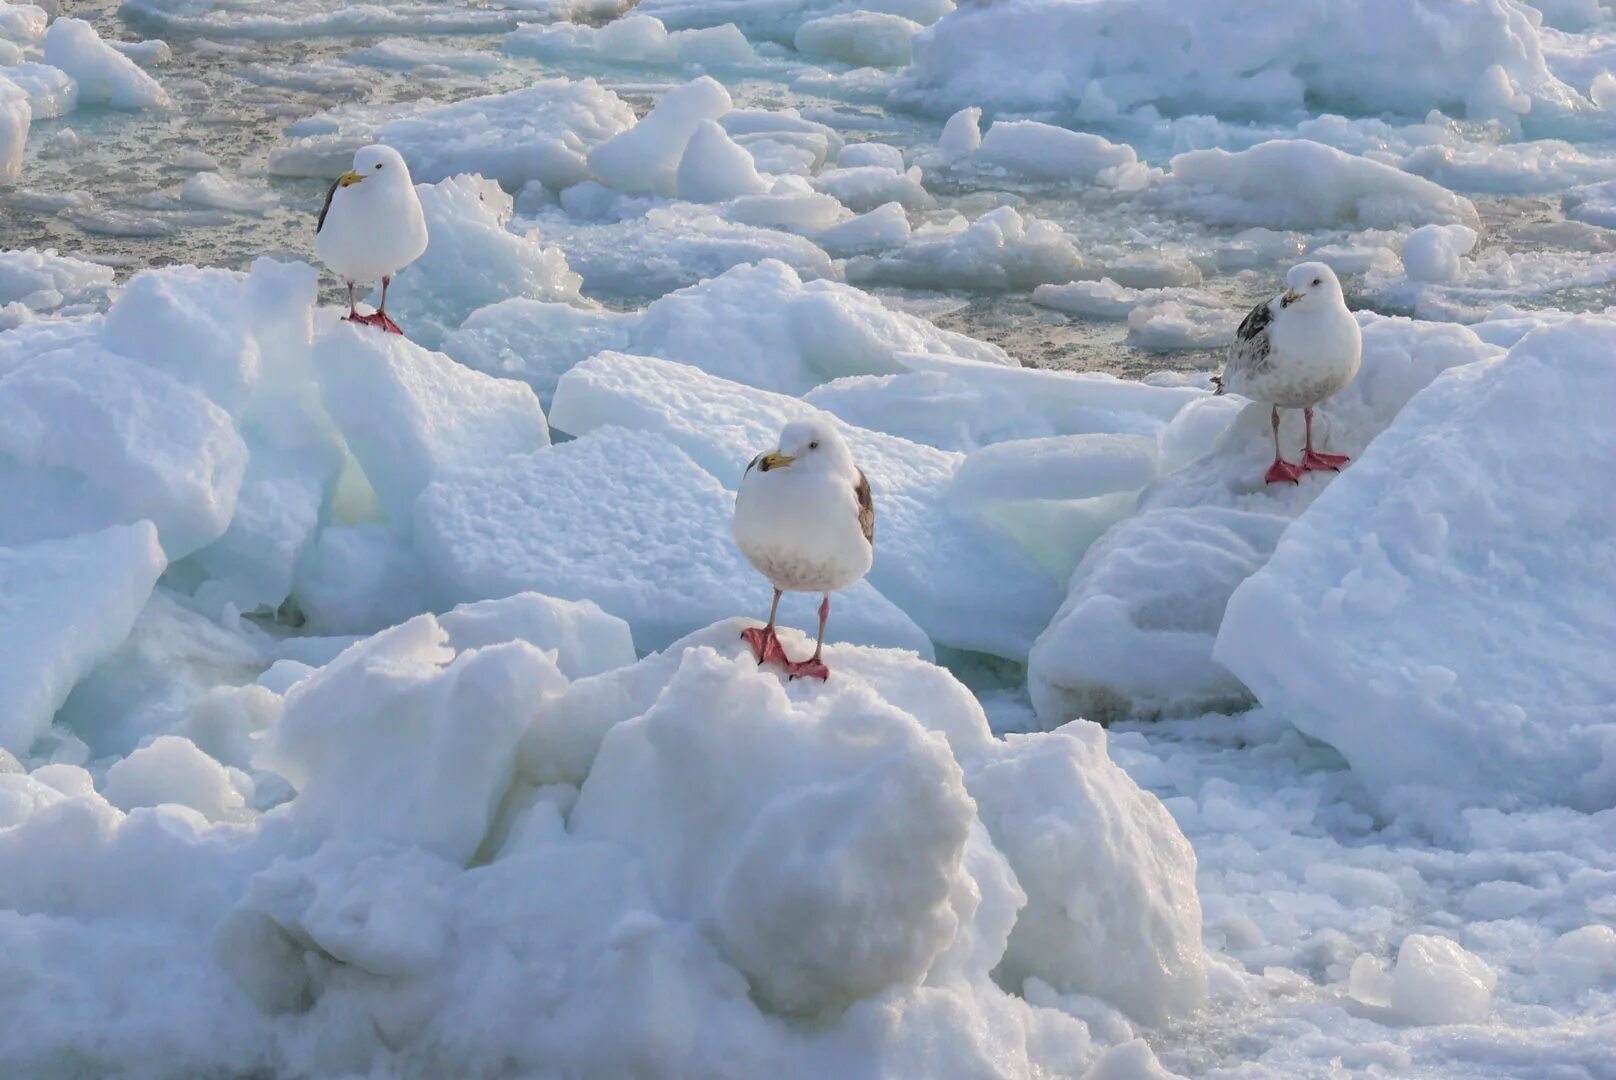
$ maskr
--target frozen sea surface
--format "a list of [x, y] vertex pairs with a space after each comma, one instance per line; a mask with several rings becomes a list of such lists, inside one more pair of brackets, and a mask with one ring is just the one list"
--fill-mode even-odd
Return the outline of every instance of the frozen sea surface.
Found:
[[[58, 11], [0, 3], [0, 724], [0, 1075], [892, 1077], [1616, 1080], [1616, 481], [1600, 466], [1616, 453], [1616, 10], [1598, 0], [1369, 0], [1355, 4], [1086, 0], [533, 0], [355, 5], [316, 0], [67, 2]], [[757, 670], [738, 635], [769, 594], [729, 540], [729, 513], [744, 464], [790, 420], [822, 411], [838, 424], [876, 492], [876, 567], [833, 605], [826, 685]], [[1268, 409], [1208, 390], [1234, 326], [1304, 258], [1333, 265], [1364, 333], [1363, 369], [1315, 418], [1319, 445], [1354, 459], [1345, 471], [1267, 487]], [[391, 294], [408, 341], [338, 322], [338, 286], [313, 260], [313, 215], [355, 147], [392, 142], [413, 168], [433, 242]], [[785, 647], [806, 652], [816, 598], [786, 598]]]

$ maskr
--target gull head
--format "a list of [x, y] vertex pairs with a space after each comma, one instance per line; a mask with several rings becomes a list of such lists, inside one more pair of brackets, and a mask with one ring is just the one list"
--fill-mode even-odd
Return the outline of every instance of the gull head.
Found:
[[1300, 304], [1304, 310], [1326, 307], [1332, 301], [1344, 305], [1344, 296], [1337, 276], [1329, 266], [1321, 262], [1308, 262], [1294, 266], [1287, 275], [1288, 290], [1282, 298], [1282, 308], [1293, 308]]
[[851, 454], [838, 428], [827, 419], [815, 418], [789, 422], [782, 430], [777, 449], [764, 455], [757, 464], [762, 472], [789, 468], [794, 473], [854, 474], [856, 470]]
[[408, 187], [411, 182], [408, 167], [401, 155], [391, 147], [379, 144], [373, 144], [362, 148], [355, 153], [351, 170], [340, 177], [337, 183], [344, 188], [369, 180], [386, 183], [401, 183]]

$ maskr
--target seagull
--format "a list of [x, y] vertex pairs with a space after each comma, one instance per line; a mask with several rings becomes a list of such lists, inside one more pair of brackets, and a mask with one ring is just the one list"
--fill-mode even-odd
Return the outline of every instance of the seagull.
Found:
[[[355, 153], [351, 169], [331, 183], [317, 221], [315, 247], [318, 256], [347, 285], [350, 311], [345, 320], [381, 327], [385, 332], [403, 333], [384, 311], [391, 277], [420, 256], [427, 247], [428, 237], [424, 215], [404, 159], [395, 149], [380, 144], [364, 147]], [[382, 287], [381, 303], [372, 315], [359, 315], [354, 303], [355, 283], [379, 281]]]
[[[1254, 308], [1240, 324], [1220, 376], [1214, 378], [1219, 395], [1226, 390], [1272, 406], [1275, 459], [1265, 476], [1265, 483], [1288, 481], [1296, 484], [1306, 471], [1337, 471], [1350, 460], [1344, 455], [1322, 453], [1313, 449], [1311, 429], [1314, 405], [1347, 387], [1359, 370], [1361, 359], [1361, 329], [1345, 303], [1340, 283], [1332, 270], [1324, 263], [1310, 262], [1294, 266], [1287, 275], [1288, 291]], [[1279, 407], [1304, 409], [1306, 440], [1300, 464], [1285, 461], [1279, 446]]]
[[[782, 429], [777, 449], [757, 455], [748, 465], [737, 495], [732, 531], [743, 554], [775, 587], [767, 625], [742, 632], [759, 663], [780, 663], [792, 677], [828, 678], [829, 672], [821, 658], [829, 606], [829, 594], [852, 586], [866, 575], [873, 562], [874, 512], [871, 488], [836, 426], [824, 418], [791, 421]], [[784, 591], [822, 593], [816, 648], [810, 660], [795, 662], [788, 659], [774, 629], [778, 607]]]

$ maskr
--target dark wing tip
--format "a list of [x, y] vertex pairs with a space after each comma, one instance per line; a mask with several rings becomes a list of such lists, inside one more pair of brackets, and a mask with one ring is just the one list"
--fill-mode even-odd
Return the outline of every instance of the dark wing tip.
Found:
[[332, 181], [325, 194], [324, 201], [317, 218], [316, 233], [318, 234], [322, 229], [332, 203], [333, 197], [341, 182], [340, 178]]
[[868, 542], [873, 546], [875, 527], [875, 520], [872, 490], [867, 478], [860, 468], [857, 481], [854, 486], [858, 507], [858, 518], [863, 534]]

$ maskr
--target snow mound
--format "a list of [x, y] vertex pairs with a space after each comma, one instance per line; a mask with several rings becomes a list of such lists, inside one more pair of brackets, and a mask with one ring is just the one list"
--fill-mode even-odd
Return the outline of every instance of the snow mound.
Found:
[[1071, 3], [1064, 0], [1011, 0], [1005, 3], [963, 6], [916, 40], [915, 60], [898, 86], [897, 99], [936, 114], [975, 105], [997, 112], [1046, 112], [1103, 119], [1147, 105], [1169, 115], [1199, 114], [1280, 116], [1323, 108], [1351, 115], [1392, 113], [1423, 118], [1432, 108], [1464, 116], [1467, 100], [1490, 105], [1494, 66], [1533, 107], [1567, 110], [1580, 98], [1547, 69], [1536, 11], [1511, 0], [1487, 0], [1458, 4], [1442, 0], [1376, 0], [1370, 3], [1275, 6], [1265, 0], [1234, 0], [1218, 4], [1186, 4], [1178, 0], [1141, 0], [1129, 3]]
[[141, 806], [177, 804], [195, 810], [211, 822], [240, 821], [251, 817], [246, 801], [252, 793], [251, 779], [240, 770], [229, 770], [182, 736], [162, 735], [109, 767], [102, 793], [108, 802], [127, 812]]
[[1004, 206], [982, 215], [968, 224], [956, 217], [950, 226], [916, 231], [904, 247], [882, 255], [856, 257], [848, 261], [846, 272], [848, 281], [863, 284], [887, 284], [936, 289], [1023, 290], [1047, 283], [1068, 282], [1083, 275], [1084, 263], [1076, 247], [1057, 223], [1021, 215], [1014, 207]]
[[433, 481], [549, 445], [549, 434], [542, 407], [530, 388], [517, 381], [489, 377], [397, 335], [379, 333], [370, 328], [339, 324], [320, 338], [313, 357], [324, 404], [392, 519], [407, 523], [415, 497]]
[[[1572, 464], [1613, 451], [1600, 406], [1616, 388], [1610, 350], [1616, 323], [1581, 317], [1528, 334], [1505, 357], [1456, 368], [1416, 395], [1395, 421], [1286, 534], [1267, 565], [1232, 595], [1214, 654], [1263, 700], [1308, 733], [1337, 747], [1374, 794], [1394, 801], [1400, 787], [1438, 788], [1467, 803], [1557, 802], [1590, 809], [1616, 806], [1616, 779], [1604, 750], [1616, 723], [1610, 653], [1611, 582], [1573, 569], [1609, 564], [1616, 509], [1605, 475]], [[1556, 671], [1551, 687], [1541, 679], [1544, 669]]]
[[0, 252], [0, 306], [19, 303], [33, 311], [44, 312], [65, 306], [96, 302], [104, 298], [113, 282], [113, 271], [110, 267], [59, 254], [54, 250], [27, 249]]
[[[948, 488], [962, 457], [888, 435], [849, 427], [842, 430], [857, 461], [871, 482], [876, 504], [878, 539], [876, 558], [868, 580], [919, 625], [934, 642], [958, 648], [1020, 658], [1055, 607], [1054, 582], [1009, 536], [973, 518], [956, 513]], [[678, 363], [605, 352], [571, 370], [558, 385], [554, 406], [557, 428], [576, 435], [616, 426], [655, 432], [675, 444], [713, 477], [737, 486], [748, 461], [760, 450], [773, 446], [786, 421], [821, 414], [798, 399], [753, 389]], [[960, 565], [973, 567], [969, 575], [953, 571]]]
[[35, 739], [43, 733], [77, 681], [118, 648], [131, 629], [167, 564], [154, 527], [147, 521], [65, 539], [17, 547], [0, 547], [0, 706], [0, 749], [25, 755]]
[[520, 379], [530, 385], [546, 405], [552, 399], [557, 379], [570, 367], [601, 350], [626, 348], [629, 331], [639, 318], [637, 314], [516, 298], [477, 309], [443, 339], [442, 350], [466, 366], [496, 377]]
[[1173, 157], [1166, 181], [1151, 194], [1172, 210], [1216, 224], [1262, 226], [1273, 229], [1356, 228], [1391, 228], [1404, 224], [1458, 224], [1479, 229], [1479, 217], [1471, 202], [1424, 178], [1305, 139], [1275, 139], [1236, 153], [1220, 149], [1195, 150]]
[[133, 61], [103, 41], [89, 23], [76, 18], [57, 18], [43, 36], [43, 55], [46, 63], [63, 71], [76, 82], [79, 102], [105, 104], [114, 108], [131, 109], [167, 106], [169, 97], [159, 84]]
[[479, 176], [459, 175], [435, 184], [417, 186], [428, 229], [429, 243], [423, 255], [395, 277], [388, 295], [389, 313], [406, 326], [412, 339], [434, 348], [474, 310], [515, 296], [553, 302], [578, 302], [582, 278], [569, 269], [565, 256], [559, 248], [541, 246], [536, 230], [520, 236], [507, 227], [513, 212], [513, 199], [494, 182]]
[[1463, 225], [1427, 225], [1413, 231], [1404, 241], [1401, 250], [1401, 260], [1410, 279], [1428, 282], [1450, 281], [1460, 275], [1462, 258], [1475, 247], [1479, 235], [1474, 229]]
[[457, 651], [522, 640], [552, 654], [554, 664], [569, 679], [579, 679], [629, 665], [637, 659], [628, 623], [606, 613], [591, 601], [573, 601], [527, 592], [500, 599], [461, 605], [437, 618]]
[[[660, 435], [605, 427], [546, 450], [458, 473], [452, 482], [428, 486], [415, 506], [416, 545], [435, 591], [447, 602], [503, 597], [529, 590], [567, 599], [589, 599], [632, 626], [634, 640], [643, 648], [659, 648], [702, 625], [744, 610], [767, 613], [768, 583], [743, 560], [729, 535], [734, 496], [675, 445]], [[866, 582], [834, 598], [831, 634], [837, 638], [931, 652], [924, 632]], [[782, 606], [782, 618], [802, 618], [818, 599], [796, 596]], [[750, 452], [731, 469], [738, 478]]]

